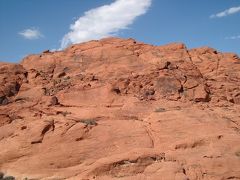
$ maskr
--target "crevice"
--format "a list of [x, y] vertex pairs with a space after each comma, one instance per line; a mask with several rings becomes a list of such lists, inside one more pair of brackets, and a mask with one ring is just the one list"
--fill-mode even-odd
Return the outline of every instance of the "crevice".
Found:
[[229, 176], [231, 177], [227, 177], [227, 179], [240, 179], [240, 177], [234, 176]]
[[216, 71], [216, 76], [218, 76], [218, 72], [220, 60], [221, 59], [217, 58], [217, 62]]
[[150, 140], [151, 144], [151, 148], [154, 148], [155, 146], [155, 144], [153, 136], [151, 132], [147, 126], [148, 125], [144, 125], [145, 129], [146, 132]]
[[51, 130], [52, 131], [56, 130], [55, 129], [55, 124], [54, 120], [52, 120], [48, 122], [49, 123], [45, 125], [42, 130], [40, 135], [39, 139], [32, 141], [31, 144], [33, 144], [42, 143], [46, 133]]
[[163, 152], [162, 154], [158, 154], [142, 156], [133, 159], [127, 158], [123, 159], [119, 161], [111, 162], [103, 166], [100, 166], [93, 169], [90, 173], [91, 174], [95, 176], [109, 175], [116, 178], [124, 177], [128, 177], [136, 174], [143, 173], [146, 168], [150, 165], [156, 162], [160, 162], [165, 160], [165, 155]]

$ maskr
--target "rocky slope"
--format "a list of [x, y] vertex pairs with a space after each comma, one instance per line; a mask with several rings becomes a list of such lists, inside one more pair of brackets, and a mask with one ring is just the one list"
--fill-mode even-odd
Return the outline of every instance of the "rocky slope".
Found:
[[184, 44], [176, 43], [163, 46], [154, 46], [141, 43], [131, 39], [108, 38], [97, 41], [92, 41], [71, 46], [63, 51], [55, 52], [46, 51], [41, 54], [28, 56], [19, 64], [0, 63], [0, 169], [6, 176], [11, 175], [18, 179], [115, 179], [128, 180], [135, 179], [162, 180], [240, 179], [240, 60], [237, 55], [226, 53], [221, 53], [211, 48], [206, 47], [188, 50]]

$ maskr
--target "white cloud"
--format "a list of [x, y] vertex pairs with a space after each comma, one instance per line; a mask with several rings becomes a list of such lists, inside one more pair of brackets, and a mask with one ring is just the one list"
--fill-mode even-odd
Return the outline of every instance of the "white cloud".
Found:
[[30, 29], [26, 29], [18, 33], [20, 35], [27, 39], [31, 40], [38, 39], [42, 37], [43, 37], [43, 36], [40, 31], [34, 28], [28, 28]]
[[106, 37], [115, 35], [120, 30], [125, 29], [131, 24], [132, 24], [137, 17], [146, 13], [148, 9], [151, 5], [152, 0], [117, 0], [109, 5], [105, 5], [85, 12], [83, 16], [77, 19], [70, 27], [70, 31], [63, 38], [61, 42], [61, 48], [64, 48], [70, 44], [83, 42], [95, 39], [100, 39]]
[[236, 36], [226, 37], [225, 39], [229, 40], [233, 40], [240, 39], [240, 35], [238, 35]]
[[233, 14], [240, 12], [240, 6], [236, 6], [238, 7], [232, 7], [228, 9], [223, 11], [216, 14], [211, 15], [210, 18], [220, 18]]

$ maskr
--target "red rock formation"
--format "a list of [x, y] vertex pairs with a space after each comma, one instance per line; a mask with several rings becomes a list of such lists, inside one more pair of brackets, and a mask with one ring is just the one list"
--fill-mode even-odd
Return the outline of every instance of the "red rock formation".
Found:
[[206, 47], [188, 50], [184, 44], [176, 43], [163, 46], [153, 46], [137, 42], [132, 39], [107, 38], [102, 40], [73, 45], [63, 51], [54, 52], [46, 51], [38, 55], [31, 55], [22, 60], [20, 64], [0, 63], [0, 171], [18, 178], [67, 179], [194, 179], [235, 179], [240, 178], [240, 113], [239, 109], [240, 99], [240, 60], [237, 55], [217, 52], [216, 50]]

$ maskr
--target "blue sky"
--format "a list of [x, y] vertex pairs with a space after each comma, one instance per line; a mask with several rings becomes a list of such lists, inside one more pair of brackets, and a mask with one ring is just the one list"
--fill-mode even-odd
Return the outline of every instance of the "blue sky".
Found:
[[240, 0], [200, 0], [202, 1], [186, 0], [182, 1], [178, 0], [96, 0], [13, 0], [0, 0], [0, 61], [14, 62], [18, 62], [25, 56], [29, 54], [39, 53], [48, 49], [56, 49], [63, 48], [72, 43], [82, 42], [86, 40], [100, 38], [105, 36], [114, 35], [125, 38], [131, 37], [143, 42], [158, 45], [174, 42], [182, 42], [186, 44], [188, 48], [204, 46], [209, 46], [215, 48], [220, 51], [240, 53]]

